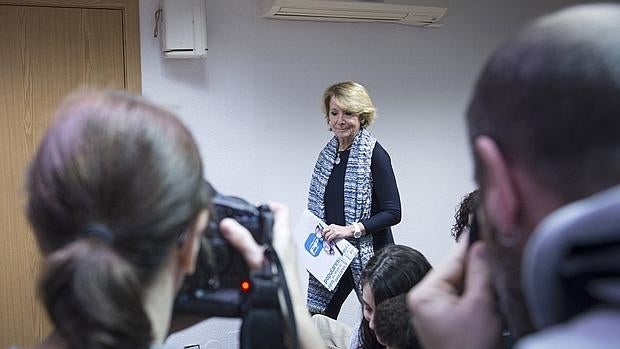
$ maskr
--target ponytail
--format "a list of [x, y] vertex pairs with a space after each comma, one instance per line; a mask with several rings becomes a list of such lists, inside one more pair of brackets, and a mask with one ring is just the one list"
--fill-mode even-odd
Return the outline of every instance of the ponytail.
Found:
[[37, 241], [46, 259], [45, 270], [40, 280], [40, 295], [60, 337], [73, 349], [147, 349], [155, 335], [145, 308], [145, 294], [161, 274], [172, 272], [165, 269], [179, 236], [206, 205], [200, 194], [204, 179], [200, 154], [191, 133], [176, 116], [136, 96], [117, 91], [84, 91], [66, 98], [58, 109], [55, 120], [44, 136], [30, 165], [26, 182], [28, 195], [27, 214], [36, 234]]
[[138, 277], [130, 265], [110, 247], [106, 241], [96, 237], [90, 237], [77, 240], [47, 256], [46, 266], [39, 283], [39, 292], [51, 319], [60, 335], [67, 340], [71, 349], [106, 349], [119, 348], [148, 349], [151, 342], [151, 325], [142, 303], [142, 289]]

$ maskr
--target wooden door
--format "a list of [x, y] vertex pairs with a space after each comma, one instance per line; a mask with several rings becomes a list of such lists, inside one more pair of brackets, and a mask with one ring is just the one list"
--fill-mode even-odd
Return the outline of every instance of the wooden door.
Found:
[[138, 30], [138, 0], [116, 1], [6, 1], [0, 0], [0, 119], [0, 348], [5, 348], [12, 344], [29, 345], [38, 342], [48, 334], [50, 327], [45, 311], [36, 297], [36, 282], [39, 272], [40, 256], [25, 216], [24, 176], [27, 164], [51, 119], [54, 109], [62, 97], [78, 87], [91, 86], [124, 88], [140, 93], [139, 35]]

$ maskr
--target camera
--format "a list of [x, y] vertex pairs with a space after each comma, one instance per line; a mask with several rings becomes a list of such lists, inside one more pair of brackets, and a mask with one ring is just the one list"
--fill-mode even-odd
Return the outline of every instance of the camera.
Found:
[[237, 318], [241, 317], [244, 304], [251, 290], [250, 273], [243, 256], [222, 237], [219, 231], [220, 221], [225, 218], [230, 218], [234, 219], [247, 229], [259, 245], [263, 245], [272, 241], [273, 216], [267, 205], [255, 206], [238, 197], [222, 195], [210, 188], [211, 194], [210, 218], [207, 227], [201, 237], [200, 249], [194, 274], [185, 279], [175, 303], [175, 312], [185, 314]]
[[477, 208], [474, 208], [469, 220], [469, 236], [468, 245], [470, 246], [477, 241], [480, 240], [480, 231], [479, 233], [480, 228], [478, 220], [478, 215]]

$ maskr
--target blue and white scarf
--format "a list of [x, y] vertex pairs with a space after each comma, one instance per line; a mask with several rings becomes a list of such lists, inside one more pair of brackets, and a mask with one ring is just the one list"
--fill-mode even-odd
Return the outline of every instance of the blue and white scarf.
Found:
[[[377, 140], [365, 129], [361, 129], [353, 140], [346, 168], [344, 182], [344, 204], [345, 224], [349, 225], [370, 217], [372, 198], [372, 187], [373, 183], [371, 169], [372, 153]], [[324, 198], [326, 186], [332, 171], [337, 152], [338, 140], [334, 136], [319, 154], [310, 183], [308, 203], [308, 209], [318, 217], [325, 221], [325, 207]], [[372, 234], [367, 234], [358, 239], [351, 238], [346, 239], [359, 249], [359, 253], [350, 264], [354, 280], [356, 294], [361, 304], [362, 301], [361, 274], [363, 269], [374, 254]], [[307, 305], [310, 312], [317, 313], [323, 313], [339, 286], [330, 292], [314, 277], [309, 274]]]

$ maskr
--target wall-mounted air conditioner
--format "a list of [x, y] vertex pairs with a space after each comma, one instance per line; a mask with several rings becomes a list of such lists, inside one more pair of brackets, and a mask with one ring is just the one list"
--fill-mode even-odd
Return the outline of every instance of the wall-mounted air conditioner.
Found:
[[259, 16], [267, 18], [300, 20], [355, 22], [384, 22], [426, 27], [434, 27], [439, 26], [436, 22], [446, 13], [447, 9], [441, 7], [413, 6], [380, 2], [375, 2], [351, 0], [260, 0], [258, 7]]
[[205, 57], [207, 53], [206, 20], [206, 0], [161, 0], [160, 7], [156, 15], [156, 31], [155, 35], [160, 37], [161, 47], [164, 57], [171, 58], [196, 58]]

